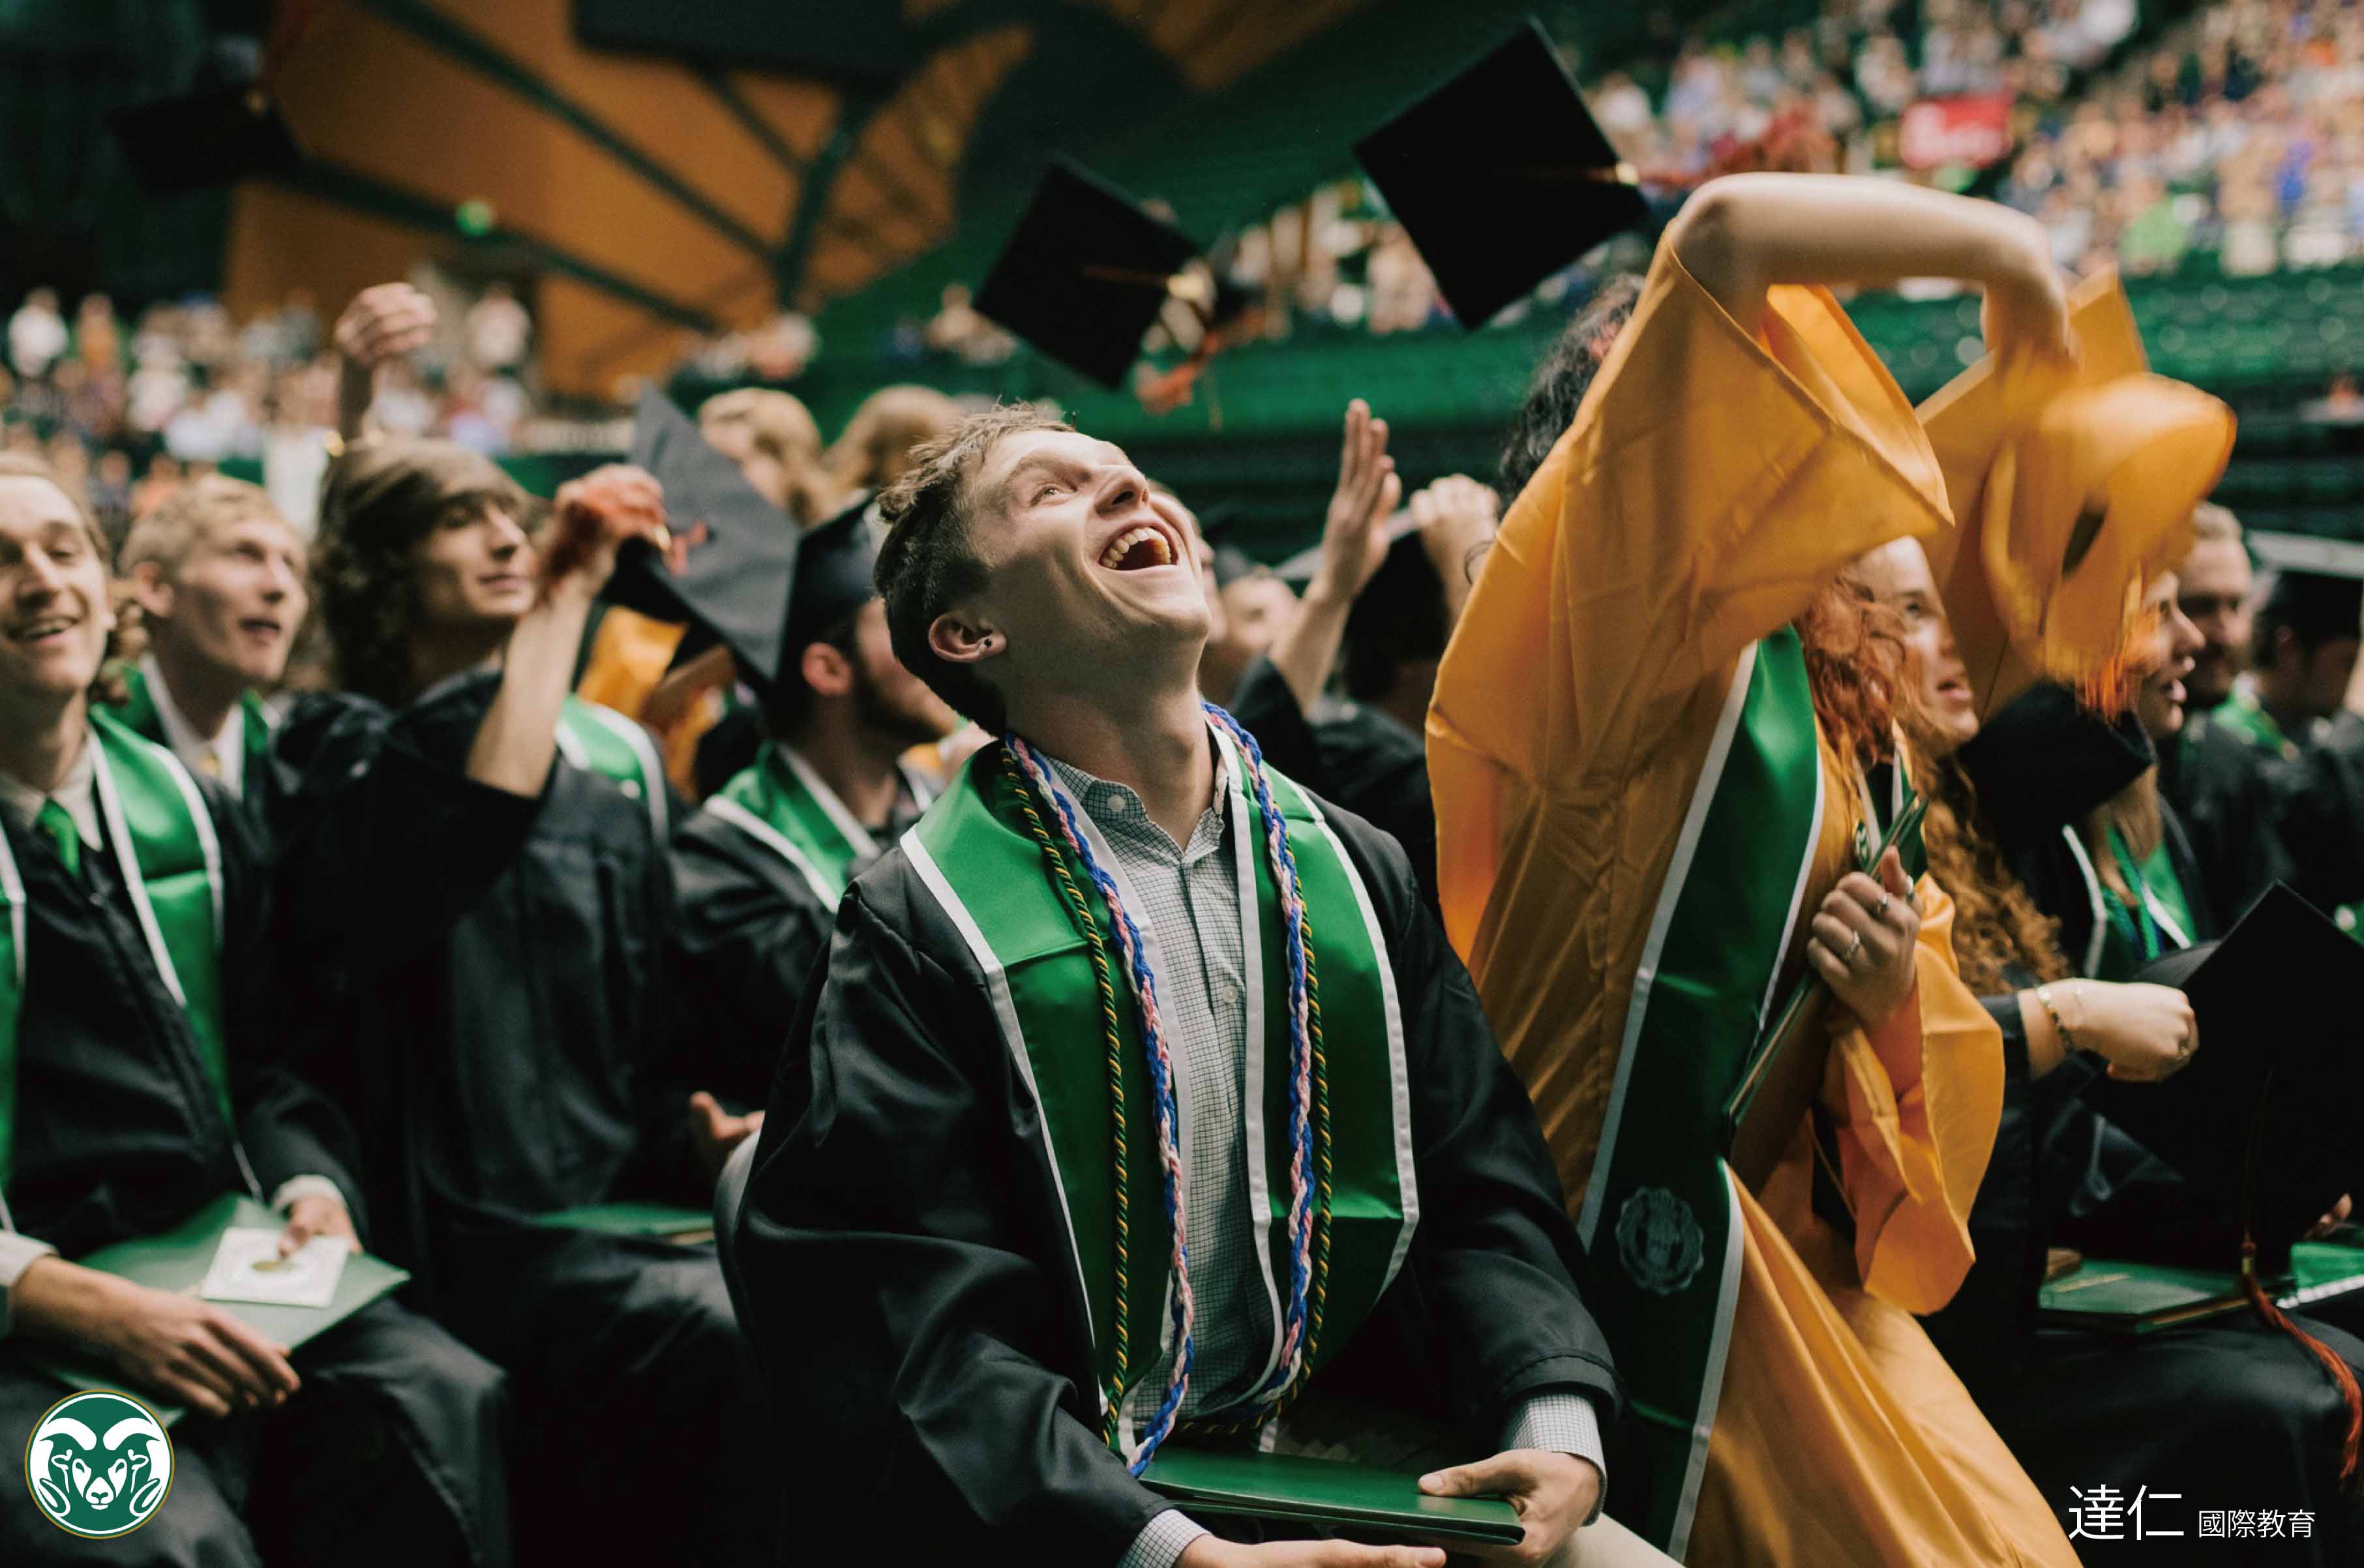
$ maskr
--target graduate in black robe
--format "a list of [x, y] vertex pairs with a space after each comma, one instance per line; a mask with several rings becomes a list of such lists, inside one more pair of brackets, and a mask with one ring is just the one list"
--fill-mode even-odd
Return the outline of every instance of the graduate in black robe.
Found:
[[[1214, 1562], [1223, 1543], [1163, 1534], [1173, 1514], [1103, 1439], [1091, 1305], [1067, 1228], [1066, 1198], [1087, 1176], [1054, 1166], [1031, 1077], [1003, 1032], [1010, 990], [989, 980], [942, 880], [970, 836], [942, 863], [912, 842], [957, 821], [1019, 752], [981, 751], [915, 831], [854, 882], [840, 908], [825, 981], [808, 995], [780, 1068], [737, 1239], [752, 1318], [784, 1427], [800, 1452], [786, 1512], [796, 1546], [819, 1562], [868, 1556], [884, 1530], [913, 1559], [1117, 1564]], [[1359, 817], [1321, 806], [1346, 863], [1367, 891], [1377, 953], [1400, 1002], [1402, 1137], [1418, 1176], [1418, 1218], [1399, 1270], [1334, 1362], [1313, 1376], [1309, 1403], [1343, 1396], [1437, 1424], [1462, 1455], [1490, 1453], [1511, 1418], [1559, 1401], [1611, 1429], [1620, 1399], [1607, 1346], [1578, 1296], [1586, 1266], [1525, 1094], [1500, 1054], [1467, 979], [1422, 902], [1399, 847]], [[898, 652], [942, 695], [991, 728], [1051, 729], [1061, 713], [1125, 734], [1125, 702], [1158, 699], [1186, 748], [1208, 732], [1192, 689], [1206, 622], [1178, 514], [1154, 503], [1123, 454], [1021, 409], [985, 416], [886, 504], [895, 525], [878, 571]], [[1521, 1496], [1543, 1551], [1570, 1540], [1598, 1502], [1600, 1461], [1540, 1438], [1459, 1471]], [[1191, 812], [1191, 778], [1220, 743], [1166, 771], [1134, 766], [1123, 743], [1094, 755], [1142, 804]], [[1604, 1520], [1582, 1540], [1602, 1562], [1662, 1559]], [[1357, 917], [1333, 896], [1310, 915], [1334, 945]], [[994, 563], [941, 614], [929, 596], [979, 568], [968, 547]], [[1000, 497], [953, 530], [951, 495]], [[1238, 1329], [1200, 1311], [1201, 1346]], [[1200, 1151], [1226, 1130], [1193, 1120]], [[1344, 985], [1345, 972], [1325, 957], [1325, 985]], [[1239, 852], [1265, 852], [1266, 839], [1250, 830]], [[1157, 1200], [1154, 1184], [1133, 1197], [1136, 1214]], [[1199, 905], [1200, 923], [1240, 916]], [[1147, 917], [1171, 939], [1177, 916]], [[1099, 1042], [1077, 1045], [1097, 1073]], [[1341, 1563], [1383, 1561], [1342, 1548]], [[1136, 1312], [1134, 1340], [1156, 1341]]]
[[[444, 444], [377, 441], [351, 448], [331, 471], [324, 495], [321, 572], [329, 628], [349, 693], [300, 706], [281, 729], [277, 761], [295, 782], [279, 815], [281, 933], [304, 977], [304, 1071], [349, 1110], [388, 1255], [412, 1268], [437, 1317], [511, 1373], [525, 1436], [519, 1538], [534, 1551], [687, 1552], [705, 1562], [745, 1561], [766, 1554], [772, 1514], [753, 1439], [758, 1392], [711, 1249], [533, 1222], [562, 1208], [636, 1199], [705, 1207], [733, 1129], [690, 1117], [699, 1068], [675, 1056], [664, 957], [674, 900], [651, 798], [568, 758], [589, 736], [565, 689], [589, 604], [623, 540], [662, 525], [655, 483], [631, 470], [609, 471], [562, 492], [551, 534], [538, 552], [522, 498], [488, 461]], [[673, 1498], [663, 1513], [625, 1499]]]
[[817, 529], [781, 536], [789, 560], [773, 564], [785, 581], [781, 667], [764, 693], [764, 737], [752, 762], [724, 781], [704, 807], [686, 818], [670, 846], [679, 907], [674, 926], [673, 984], [683, 1029], [713, 1067], [705, 1086], [732, 1113], [762, 1109], [788, 1025], [827, 946], [837, 904], [849, 881], [897, 839], [934, 795], [932, 784], [903, 765], [905, 752], [942, 738], [957, 723], [948, 707], [895, 660], [871, 574], [877, 554], [877, 528], [860, 503]]
[[[25, 1498], [0, 1512], [0, 1562], [25, 1562], [505, 1564], [509, 1559], [505, 1456], [507, 1401], [501, 1371], [396, 1299], [382, 1299], [284, 1356], [220, 1308], [80, 1269], [63, 1260], [173, 1227], [221, 1195], [238, 1193], [289, 1211], [289, 1238], [369, 1235], [346, 1124], [335, 1108], [286, 1071], [281, 1056], [281, 973], [267, 932], [267, 877], [245, 816], [233, 801], [119, 726], [102, 737], [83, 695], [107, 642], [106, 581], [97, 528], [53, 480], [0, 464], [0, 901], [14, 904], [0, 989], [16, 993], [0, 1062], [13, 1076], [0, 1098], [0, 1448], [21, 1454], [44, 1412], [68, 1392], [29, 1358], [46, 1350], [109, 1367], [137, 1391], [191, 1411], [175, 1428], [173, 1487], [155, 1515], [129, 1538], [82, 1541], [51, 1526]], [[154, 820], [142, 808], [181, 817], [198, 842], [210, 836], [218, 917], [206, 939], [174, 946], [143, 924], [142, 840], [126, 853], [127, 820]], [[18, 629], [46, 617], [72, 622], [49, 652], [20, 652]], [[204, 1030], [180, 998], [217, 985]]]

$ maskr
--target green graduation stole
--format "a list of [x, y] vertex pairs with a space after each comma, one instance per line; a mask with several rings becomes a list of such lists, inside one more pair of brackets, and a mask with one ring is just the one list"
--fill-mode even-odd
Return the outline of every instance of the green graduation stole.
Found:
[[1679, 1560], [1687, 1545], [1719, 1397], [1742, 1262], [1742, 1225], [1722, 1148], [1726, 1098], [1740, 1082], [1771, 1006], [1818, 838], [1823, 784], [1811, 692], [1799, 635], [1784, 627], [1741, 655], [1656, 903], [1629, 1003], [1611, 1093], [1578, 1225], [1596, 1268], [1587, 1303], [1614, 1346], [1646, 1447], [1652, 1482], [1646, 1518], [1628, 1521], [1646, 1539]]
[[[168, 748], [170, 743], [145, 669], [135, 664], [121, 671], [127, 692], [126, 701], [115, 708], [115, 717], [137, 735]], [[270, 710], [258, 695], [250, 689], [240, 696], [241, 728], [240, 742], [244, 756], [242, 784], [264, 776], [269, 762], [275, 722]]]
[[[1157, 1325], [1170, 1296], [1172, 1240], [1152, 1123], [1153, 1088], [1134, 1000], [1099, 986], [1091, 950], [1096, 940], [1114, 967], [1108, 909], [1074, 853], [1053, 848], [1089, 908], [1096, 936], [1087, 940], [1046, 865], [1047, 839], [1035, 831], [998, 745], [978, 751], [901, 841], [913, 867], [983, 969], [1001, 1040], [1040, 1108], [1039, 1129], [1066, 1222], [1072, 1262], [1090, 1328], [1103, 1432], [1130, 1462], [1139, 1443], [1117, 1420], [1127, 1392], [1153, 1369], [1160, 1352], [1151, 1329], [1136, 1348], [1130, 1325]], [[1419, 1218], [1402, 1019], [1382, 932], [1366, 889], [1314, 801], [1266, 765], [1268, 786], [1287, 825], [1319, 964], [1320, 1018], [1325, 1041], [1331, 1195], [1323, 1325], [1305, 1365], [1310, 1373], [1349, 1339], [1400, 1269]], [[1288, 1282], [1288, 1021], [1277, 894], [1232, 740], [1217, 733], [1231, 764], [1229, 800], [1243, 929], [1258, 934], [1245, 945], [1248, 1015], [1243, 1102], [1249, 1189], [1273, 1329], [1266, 1375], [1282, 1357], [1280, 1297]], [[1074, 814], [1131, 909], [1145, 907], [1125, 890], [1122, 868], [1087, 815]], [[1111, 1015], [1121, 1049], [1112, 1062], [1104, 1044]]]
[[[824, 907], [835, 908], [849, 884], [853, 868], [878, 853], [876, 841], [804, 760], [782, 741], [767, 742], [755, 763], [737, 773], [706, 803], [706, 807], [784, 859], [808, 884]], [[925, 784], [906, 773], [905, 781], [922, 807], [931, 799]]]
[[653, 835], [660, 845], [668, 840], [668, 798], [663, 764], [650, 736], [640, 725], [611, 709], [569, 694], [563, 702], [556, 739], [560, 753], [575, 768], [608, 778], [630, 797], [642, 801], [648, 812]]
[[[109, 711], [90, 710], [95, 796], [112, 851], [160, 978], [190, 1019], [204, 1069], [225, 1123], [231, 1119], [220, 952], [222, 909], [221, 849], [195, 781], [169, 750], [135, 734]], [[5, 836], [0, 836], [0, 901], [6, 902], [6, 921], [0, 923], [0, 1187], [12, 1173], [19, 1017], [27, 976], [27, 893]]]

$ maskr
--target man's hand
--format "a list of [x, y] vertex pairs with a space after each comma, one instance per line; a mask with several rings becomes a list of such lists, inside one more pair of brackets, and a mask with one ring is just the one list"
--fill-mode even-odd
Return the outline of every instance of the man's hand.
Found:
[[621, 545], [631, 539], [646, 539], [662, 552], [669, 543], [661, 484], [644, 470], [623, 464], [607, 464], [561, 486], [554, 500], [552, 533], [543, 559], [542, 574], [545, 594], [563, 588], [579, 589], [586, 597], [602, 587], [612, 574]]
[[412, 285], [400, 282], [379, 284], [363, 290], [351, 301], [335, 324], [332, 337], [340, 358], [367, 373], [386, 361], [427, 346], [432, 339], [438, 317], [431, 298]]
[[1350, 604], [1383, 562], [1388, 547], [1384, 526], [1401, 496], [1401, 482], [1386, 450], [1388, 433], [1386, 421], [1373, 418], [1365, 401], [1355, 398], [1345, 413], [1339, 478], [1326, 514], [1320, 560], [1308, 596], [1323, 595], [1335, 604]]
[[687, 1103], [689, 1128], [693, 1149], [710, 1179], [717, 1177], [738, 1144], [759, 1132], [765, 1115], [761, 1109], [742, 1116], [728, 1113], [709, 1092], [698, 1091], [691, 1095]]
[[1812, 921], [1808, 954], [1809, 962], [1868, 1030], [1880, 1029], [1912, 995], [1916, 980], [1915, 951], [1921, 917], [1897, 851], [1891, 846], [1879, 863], [1879, 879], [1851, 872], [1827, 895]]
[[279, 1240], [278, 1251], [282, 1258], [291, 1257], [317, 1236], [330, 1236], [343, 1239], [351, 1251], [359, 1253], [362, 1250], [349, 1212], [342, 1200], [322, 1195], [306, 1195], [289, 1206], [287, 1222]]
[[365, 289], [350, 303], [334, 326], [333, 339], [339, 353], [338, 431], [346, 441], [359, 438], [375, 394], [375, 372], [381, 364], [426, 346], [432, 340], [437, 319], [433, 303], [427, 295], [406, 283], [390, 283]]
[[1501, 1496], [1513, 1505], [1525, 1529], [1518, 1544], [1478, 1548], [1471, 1553], [1486, 1561], [1533, 1564], [1556, 1564], [1573, 1561], [1573, 1538], [1593, 1513], [1601, 1495], [1602, 1476], [1596, 1465], [1573, 1456], [1534, 1449], [1517, 1449], [1469, 1464], [1454, 1467], [1421, 1477], [1422, 1492], [1444, 1497]]
[[196, 1298], [121, 1282], [108, 1290], [107, 1306], [90, 1326], [87, 1335], [132, 1384], [214, 1418], [278, 1406], [301, 1386], [284, 1347], [274, 1346], [233, 1314]]
[[1176, 1568], [1444, 1568], [1446, 1555], [1441, 1549], [1408, 1546], [1374, 1546], [1342, 1540], [1270, 1542], [1252, 1545], [1231, 1542], [1208, 1534], [1194, 1540], [1176, 1560]]
[[1413, 495], [1409, 506], [1424, 550], [1444, 585], [1449, 625], [1456, 623], [1470, 591], [1473, 566], [1484, 547], [1493, 539], [1499, 525], [1499, 501], [1489, 485], [1457, 473], [1436, 481]]
[[2317, 1240], [2325, 1239], [2345, 1224], [2353, 1211], [2352, 1195], [2343, 1195], [2330, 1211], [2325, 1214], [2301, 1239], [2304, 1240]]

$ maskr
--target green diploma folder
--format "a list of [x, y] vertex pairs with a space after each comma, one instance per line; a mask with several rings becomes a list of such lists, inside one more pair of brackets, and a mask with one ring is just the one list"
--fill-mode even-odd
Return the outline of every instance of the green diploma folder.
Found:
[[582, 1229], [604, 1234], [649, 1238], [687, 1243], [712, 1240], [714, 1223], [711, 1210], [651, 1203], [626, 1202], [584, 1206], [535, 1217], [534, 1223], [547, 1228]]
[[1421, 1494], [1417, 1476], [1338, 1461], [1227, 1450], [1212, 1451], [1163, 1446], [1142, 1478], [1147, 1486], [1195, 1514], [1258, 1518], [1340, 1529], [1374, 1543], [1517, 1543], [1524, 1531], [1513, 1507], [1500, 1498], [1440, 1498]]
[[[231, 1195], [214, 1200], [171, 1230], [104, 1247], [74, 1261], [80, 1265], [174, 1294], [195, 1295], [206, 1279], [224, 1231], [235, 1228], [280, 1229], [286, 1220], [247, 1196]], [[249, 1325], [272, 1342], [294, 1350], [407, 1282], [408, 1273], [363, 1252], [346, 1259], [329, 1305], [320, 1307], [235, 1301], [213, 1303]], [[108, 1389], [142, 1400], [170, 1426], [184, 1413], [181, 1407], [161, 1404], [147, 1393], [128, 1387], [105, 1363], [45, 1345], [28, 1358], [40, 1371], [73, 1389]]]
[[[2144, 1334], [2239, 1310], [2247, 1306], [2236, 1273], [2147, 1263], [2086, 1259], [2075, 1271], [2045, 1284], [2039, 1292], [2039, 1315], [2045, 1321], [2117, 1333]], [[2291, 1273], [2265, 1281], [2269, 1296], [2284, 1310], [2299, 1310], [2364, 1288], [2364, 1248], [2338, 1240], [2297, 1243], [2292, 1250]]]

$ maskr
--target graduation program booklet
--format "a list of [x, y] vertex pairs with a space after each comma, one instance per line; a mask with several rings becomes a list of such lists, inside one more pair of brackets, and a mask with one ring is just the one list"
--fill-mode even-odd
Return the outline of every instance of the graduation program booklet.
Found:
[[[244, 1243], [224, 1243], [240, 1231], [269, 1233], [273, 1254], [284, 1219], [246, 1195], [227, 1195], [206, 1206], [167, 1231], [104, 1247], [73, 1262], [159, 1290], [211, 1298], [272, 1342], [295, 1350], [409, 1280], [408, 1273], [367, 1254], [343, 1251], [341, 1243], [323, 1238], [313, 1246], [335, 1245], [341, 1254], [325, 1305], [217, 1296], [205, 1288], [219, 1263], [228, 1263], [232, 1289], [258, 1279]], [[107, 1389], [140, 1398], [170, 1426], [185, 1412], [126, 1385], [105, 1363], [65, 1349], [44, 1346], [28, 1353], [30, 1363], [72, 1389]], [[316, 1263], [300, 1272], [296, 1282], [316, 1296], [322, 1272]]]
[[[2038, 1294], [2039, 1317], [2049, 1323], [2138, 1335], [2246, 1308], [2236, 1273], [2147, 1262], [2087, 1259], [2062, 1277], [2046, 1282]], [[2282, 1310], [2297, 1310], [2364, 1290], [2364, 1249], [2350, 1240], [2298, 1242], [2292, 1249], [2291, 1273], [2265, 1282], [2269, 1295]]]
[[1141, 1479], [1153, 1490], [1198, 1514], [1267, 1518], [1348, 1530], [1358, 1540], [1376, 1543], [1517, 1543], [1524, 1532], [1514, 1507], [1500, 1497], [1441, 1498], [1421, 1493], [1418, 1476], [1339, 1461], [1234, 1450], [1199, 1450], [1170, 1445], [1162, 1446]]

